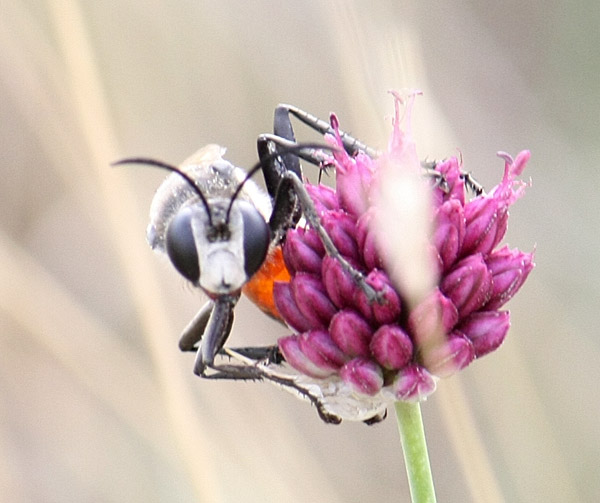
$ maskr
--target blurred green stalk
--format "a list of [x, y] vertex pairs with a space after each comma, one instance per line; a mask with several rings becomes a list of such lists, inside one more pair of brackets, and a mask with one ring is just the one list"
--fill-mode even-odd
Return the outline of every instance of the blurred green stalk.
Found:
[[436, 499], [424, 431], [419, 403], [402, 402], [400, 401], [395, 403], [396, 414], [410, 490], [412, 503], [435, 503]]

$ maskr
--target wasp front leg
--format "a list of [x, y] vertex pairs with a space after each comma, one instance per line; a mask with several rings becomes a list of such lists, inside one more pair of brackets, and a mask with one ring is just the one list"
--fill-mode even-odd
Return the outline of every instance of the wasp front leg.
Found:
[[214, 358], [219, 353], [230, 334], [234, 319], [234, 309], [240, 295], [222, 295], [205, 305], [183, 331], [178, 345], [182, 351], [196, 351], [196, 358], [194, 366], [194, 374], [205, 377], [206, 367], [214, 367]]
[[197, 352], [198, 346], [205, 332], [214, 307], [214, 303], [210, 301], [203, 306], [183, 330], [179, 342], [179, 349], [183, 352]]

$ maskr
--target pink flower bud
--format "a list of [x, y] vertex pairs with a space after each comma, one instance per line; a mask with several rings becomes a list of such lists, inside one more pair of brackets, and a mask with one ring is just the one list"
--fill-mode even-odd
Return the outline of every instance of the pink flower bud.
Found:
[[339, 206], [335, 190], [324, 185], [318, 185], [306, 184], [305, 187], [312, 199], [318, 215], [320, 215], [331, 210], [337, 210]]
[[533, 258], [533, 254], [529, 253], [524, 253], [517, 249], [511, 250], [506, 246], [489, 255], [486, 261], [493, 280], [493, 286], [490, 300], [486, 305], [486, 309], [498, 309], [512, 298], [515, 293], [520, 289], [527, 277], [534, 267]]
[[452, 334], [446, 341], [439, 345], [429, 348], [421, 354], [422, 361], [427, 369], [433, 374], [439, 377], [448, 377], [462, 369], [474, 360], [475, 356], [475, 351], [473, 345], [470, 340], [461, 334]]
[[283, 247], [283, 253], [285, 264], [291, 274], [298, 272], [308, 272], [313, 274], [320, 275], [322, 262], [323, 252], [321, 250], [313, 248], [310, 241], [304, 238], [308, 232], [301, 228], [288, 230], [286, 238], [286, 246]]
[[333, 340], [340, 349], [346, 354], [353, 357], [357, 356], [370, 357], [369, 344], [373, 334], [373, 330], [363, 317], [353, 310], [343, 310], [335, 314], [331, 321], [329, 328], [330, 333]]
[[336, 372], [335, 369], [331, 369], [319, 366], [312, 362], [301, 349], [298, 335], [292, 335], [278, 339], [278, 345], [287, 362], [294, 368], [300, 372], [306, 375], [317, 378], [324, 378]]
[[300, 312], [312, 323], [313, 327], [317, 326], [321, 328], [326, 328], [337, 309], [330, 299], [320, 279], [313, 275], [306, 273], [297, 273], [290, 282], [292, 295]]
[[328, 140], [335, 146], [340, 148], [332, 153], [336, 163], [336, 187], [337, 197], [340, 207], [355, 217], [362, 215], [369, 207], [369, 193], [374, 171], [373, 160], [364, 153], [358, 153], [355, 157], [351, 157], [344, 149], [343, 142], [340, 136], [339, 129], [339, 123], [336, 116], [332, 113], [331, 118], [331, 124], [334, 131], [334, 138], [328, 137]]
[[383, 269], [383, 261], [380, 253], [377, 247], [377, 239], [373, 221], [375, 213], [372, 209], [363, 214], [358, 220], [356, 228], [356, 237], [360, 253], [365, 264], [368, 269]]
[[346, 213], [339, 211], [325, 213], [321, 219], [321, 223], [339, 252], [345, 257], [354, 260], [359, 260], [358, 246], [355, 238], [356, 230], [355, 220]]
[[356, 358], [347, 362], [340, 370], [340, 376], [342, 380], [351, 386], [356, 392], [368, 395], [374, 395], [380, 391], [383, 385], [383, 373], [379, 366], [372, 361], [365, 358]]
[[310, 228], [304, 228], [303, 239], [308, 246], [313, 249], [316, 253], [322, 257], [325, 256], [325, 249], [321, 240], [321, 239], [315, 230]]
[[483, 306], [488, 300], [491, 293], [492, 281], [491, 276], [481, 254], [471, 255], [460, 261], [450, 273], [443, 278], [441, 287], [441, 291], [453, 302], [458, 310], [460, 317], [464, 317]]
[[461, 251], [465, 234], [465, 221], [463, 207], [457, 199], [450, 199], [442, 204], [437, 213], [435, 230], [433, 241], [441, 259], [443, 264], [443, 270], [448, 270], [454, 263], [457, 259]]
[[273, 286], [273, 293], [275, 305], [278, 311], [282, 317], [290, 327], [299, 332], [303, 332], [317, 327], [321, 324], [316, 325], [304, 316], [300, 311], [293, 297], [291, 289], [290, 283], [286, 282], [275, 282]]
[[440, 338], [445, 336], [452, 329], [459, 319], [458, 312], [453, 302], [442, 294], [437, 287], [429, 296], [412, 310], [408, 319], [408, 325], [414, 341], [417, 346], [424, 346], [437, 345]]
[[312, 330], [301, 334], [298, 337], [299, 346], [302, 353], [306, 355], [311, 362], [321, 369], [336, 371], [349, 359], [337, 346], [332, 339], [329, 333], [325, 330]]
[[489, 195], [477, 197], [465, 205], [464, 210], [466, 225], [465, 235], [462, 252], [463, 256], [477, 253], [481, 253], [485, 255], [491, 252], [496, 245], [501, 241], [507, 229], [508, 213], [508, 207], [503, 200]]
[[373, 335], [370, 345], [371, 352], [378, 363], [387, 369], [396, 370], [405, 366], [412, 359], [413, 353], [413, 345], [409, 336], [397, 325], [383, 325]]
[[355, 286], [354, 305], [368, 321], [383, 324], [397, 322], [401, 311], [401, 303], [399, 295], [393, 287], [389, 278], [385, 272], [378, 270], [372, 270], [368, 275], [365, 282], [376, 290], [383, 298], [383, 302], [369, 301], [363, 291]]
[[530, 156], [529, 151], [522, 151], [515, 162], [511, 156], [499, 151], [499, 156], [505, 159], [505, 169], [503, 179], [488, 195], [478, 197], [465, 205], [466, 233], [463, 248], [463, 255], [478, 253], [486, 255], [500, 242], [506, 232], [508, 219], [508, 207], [521, 196], [524, 190], [524, 183], [514, 179], [522, 173]]
[[397, 376], [393, 384], [393, 393], [397, 400], [415, 402], [421, 401], [435, 391], [436, 385], [436, 379], [424, 368], [418, 365], [409, 365], [398, 372]]
[[508, 311], [482, 311], [471, 314], [468, 319], [456, 329], [462, 333], [472, 342], [476, 357], [478, 358], [498, 348], [505, 338], [510, 326], [510, 319]]
[[328, 256], [324, 256], [322, 266], [322, 280], [326, 290], [332, 302], [339, 308], [352, 307], [356, 288], [356, 284], [350, 275], [343, 269], [338, 260]]

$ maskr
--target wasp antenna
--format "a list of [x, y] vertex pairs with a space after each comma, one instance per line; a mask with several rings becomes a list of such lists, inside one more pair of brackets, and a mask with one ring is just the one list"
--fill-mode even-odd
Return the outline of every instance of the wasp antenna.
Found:
[[278, 150], [269, 154], [261, 159], [248, 171], [246, 176], [240, 184], [239, 184], [231, 197], [230, 203], [226, 215], [226, 222], [229, 222], [229, 218], [232, 207], [235, 200], [239, 195], [245, 183], [269, 162], [285, 154], [294, 153], [298, 154], [307, 149], [315, 149], [331, 151], [341, 150], [338, 147], [321, 143], [289, 143], [283, 139], [279, 139]]
[[127, 158], [111, 163], [111, 166], [118, 166], [128, 164], [138, 164], [147, 165], [163, 169], [177, 174], [187, 181], [202, 202], [208, 215], [209, 225], [213, 226], [211, 210], [206, 198], [196, 183], [194, 179], [178, 167], [164, 162], [162, 161], [150, 158], [137, 157], [135, 158]]

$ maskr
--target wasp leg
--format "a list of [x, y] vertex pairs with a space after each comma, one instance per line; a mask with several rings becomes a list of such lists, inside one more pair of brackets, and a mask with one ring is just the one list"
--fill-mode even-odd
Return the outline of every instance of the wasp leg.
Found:
[[266, 364], [280, 364], [285, 360], [277, 345], [270, 345], [272, 346], [249, 347], [235, 348], [221, 349], [219, 352], [220, 355], [230, 357], [232, 352], [240, 355], [251, 360], [264, 362]]
[[[290, 114], [314, 130], [323, 134], [334, 134], [334, 130], [329, 123], [321, 119], [294, 106], [286, 104], [279, 104], [276, 108], [274, 122], [274, 133], [278, 136], [294, 141], [293, 133], [289, 136], [285, 133], [292, 130]], [[340, 135], [345, 149], [350, 155], [354, 155], [360, 151], [365, 152], [369, 157], [375, 158], [379, 156], [380, 152], [364, 144], [344, 131], [339, 130]]]
[[273, 214], [271, 220], [279, 221], [278, 215], [280, 200], [282, 196], [284, 200], [281, 204], [285, 204], [285, 199], [289, 191], [293, 191], [299, 201], [304, 216], [311, 226], [317, 233], [328, 255], [335, 259], [350, 276], [365, 294], [369, 302], [376, 302], [381, 303], [385, 302], [384, 297], [366, 282], [365, 276], [351, 265], [341, 254], [322, 225], [312, 200], [301, 180], [293, 172], [286, 172], [280, 185], [280, 189], [274, 204]]
[[471, 172], [461, 172], [460, 176], [463, 180], [466, 186], [477, 196], [483, 195], [485, 192], [483, 185], [478, 182], [472, 175]]
[[207, 366], [211, 366], [217, 353], [220, 351], [230, 334], [234, 316], [234, 308], [239, 298], [239, 295], [223, 295], [214, 300], [214, 307], [211, 312], [204, 332], [201, 337], [202, 341], [198, 349], [193, 371], [196, 375], [203, 376]]
[[371, 426], [378, 423], [383, 421], [387, 416], [387, 409], [381, 414], [379, 414], [369, 419], [363, 421], [363, 423], [369, 426]]
[[267, 380], [290, 390], [311, 402], [316, 408], [320, 418], [325, 422], [331, 424], [338, 424], [342, 421], [339, 417], [326, 411], [321, 401], [296, 383], [293, 378], [288, 378], [269, 373], [257, 366], [233, 365], [215, 365], [210, 368], [216, 372], [209, 374], [204, 374], [202, 377], [209, 379], [244, 380]]
[[[279, 138], [278, 144], [285, 147], [296, 146], [295, 136], [291, 120], [291, 115], [314, 130], [322, 134], [335, 134], [334, 130], [329, 123], [292, 105], [281, 104], [276, 107], [274, 115], [274, 136]], [[303, 178], [298, 156], [318, 166], [325, 158], [323, 152], [315, 149], [308, 149], [305, 153], [296, 154], [286, 153], [282, 154], [283, 163], [263, 170], [266, 186], [270, 195], [274, 199], [283, 171], [293, 171], [299, 178]], [[339, 131], [345, 149], [351, 156], [361, 151], [374, 158], [379, 156], [380, 152], [366, 145], [342, 130]], [[264, 159], [273, 152], [269, 150], [269, 142], [262, 140], [259, 136], [258, 149], [260, 158]]]
[[198, 348], [197, 344], [200, 342], [205, 331], [213, 309], [214, 304], [211, 300], [203, 306], [183, 330], [179, 342], [179, 349], [184, 352], [195, 352]]
[[[449, 191], [448, 183], [444, 175], [435, 169], [438, 163], [435, 161], [421, 161], [421, 166], [427, 176], [428, 176], [435, 180], [436, 185], [446, 192]], [[476, 196], [479, 196], [485, 193], [483, 185], [474, 178], [471, 172], [464, 172], [460, 171], [460, 177], [464, 182], [465, 186]]]
[[[294, 142], [294, 137], [290, 117], [292, 115], [305, 124], [316, 131], [322, 134], [334, 134], [334, 130], [329, 123], [295, 106], [286, 104], [279, 104], [275, 109], [274, 132], [276, 135]], [[354, 155], [360, 151], [365, 153], [372, 158], [376, 158], [380, 156], [381, 152], [361, 142], [352, 136], [345, 132], [340, 130], [339, 132], [345, 149], [350, 155]], [[484, 194], [484, 187], [474, 178], [470, 172], [462, 172], [461, 177], [469, 189], [477, 196]], [[438, 180], [442, 189], [446, 182], [444, 177], [439, 173], [434, 171], [436, 162], [432, 163], [423, 162], [422, 166], [425, 170], [427, 174]], [[321, 160], [317, 157], [309, 158], [299, 156], [314, 164], [318, 164]]]
[[[364, 275], [350, 264], [340, 253], [322, 225], [311, 198], [295, 169], [286, 169], [287, 165], [271, 155], [278, 144], [287, 146], [287, 142], [293, 141], [270, 135], [260, 135], [257, 144], [260, 158], [266, 160], [263, 170], [266, 182], [275, 172], [278, 180], [277, 189], [272, 196], [274, 200], [272, 213], [269, 223], [270, 230], [276, 241], [282, 237], [287, 229], [294, 227], [299, 219], [298, 204], [307, 221], [318, 234], [328, 254], [339, 262], [365, 294], [370, 302], [383, 302], [383, 297], [367, 284]], [[298, 162], [298, 157], [294, 154], [295, 162]]]
[[[286, 104], [279, 104], [276, 108], [274, 122], [274, 134], [295, 143], [293, 129], [291, 124], [290, 115], [294, 116], [303, 123], [321, 134], [334, 134], [334, 130], [329, 123], [295, 106]], [[345, 149], [350, 155], [354, 155], [360, 151], [365, 153], [372, 158], [376, 158], [380, 156], [381, 152], [363, 143], [347, 133], [339, 129], [340, 135]], [[470, 172], [461, 172], [461, 177], [469, 189], [477, 196], [484, 194], [484, 187], [474, 178]], [[446, 181], [443, 175], [435, 171], [435, 167], [436, 163], [422, 162], [422, 166], [427, 174], [436, 179], [442, 188], [446, 185]], [[310, 158], [299, 155], [304, 159], [314, 164], [318, 164], [322, 161], [317, 155]], [[297, 170], [296, 174], [301, 174]]]

